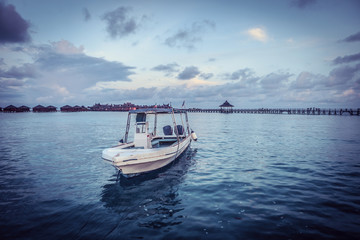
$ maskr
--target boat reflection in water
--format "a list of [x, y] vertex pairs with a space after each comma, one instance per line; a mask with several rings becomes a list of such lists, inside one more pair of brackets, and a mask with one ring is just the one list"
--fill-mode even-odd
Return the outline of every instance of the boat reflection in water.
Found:
[[[114, 227], [113, 235], [118, 236], [139, 237], [147, 236], [148, 237], [155, 233], [156, 229], [168, 227], [182, 223], [184, 217], [181, 212], [185, 207], [179, 194], [179, 186], [185, 179], [189, 170], [194, 167], [196, 163], [192, 160], [198, 150], [189, 148], [178, 159], [165, 167], [147, 174], [138, 176], [135, 178], [129, 178], [123, 177], [117, 178], [117, 174], [113, 175], [111, 182], [103, 187], [101, 199], [105, 207], [118, 214], [118, 225]], [[139, 226], [141, 230], [139, 233]]]

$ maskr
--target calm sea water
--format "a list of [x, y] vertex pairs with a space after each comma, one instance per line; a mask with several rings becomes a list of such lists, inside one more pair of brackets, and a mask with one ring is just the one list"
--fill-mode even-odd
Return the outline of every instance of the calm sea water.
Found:
[[266, 239], [360, 239], [360, 118], [356, 116], [253, 115], [247, 114], [189, 113], [189, 120], [199, 138], [178, 161], [165, 169], [151, 174], [128, 180], [122, 178], [118, 182], [115, 169], [101, 159], [101, 150], [115, 144], [124, 133], [127, 113], [115, 112], [87, 112], [83, 113], [36, 113], [0, 114], [0, 239]]

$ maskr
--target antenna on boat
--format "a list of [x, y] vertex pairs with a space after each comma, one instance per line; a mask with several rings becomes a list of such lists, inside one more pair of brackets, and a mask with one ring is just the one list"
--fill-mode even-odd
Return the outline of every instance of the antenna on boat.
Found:
[[182, 107], [180, 108], [184, 109], [185, 107], [185, 99], [182, 104]]

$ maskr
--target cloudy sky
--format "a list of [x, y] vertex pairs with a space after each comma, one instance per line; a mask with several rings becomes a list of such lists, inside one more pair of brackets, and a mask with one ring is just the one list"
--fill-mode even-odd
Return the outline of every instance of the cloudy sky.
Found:
[[96, 1], [0, 0], [0, 108], [10, 104], [34, 106], [38, 104], [61, 106], [66, 105], [92, 105], [96, 103], [115, 103], [156, 104], [169, 103], [178, 108], [185, 99], [187, 107], [216, 107], [227, 100], [238, 108], [297, 107], [360, 107], [360, 1], [356, 0], [243, 0], [139, 1], [135, 0], [127, 1]]

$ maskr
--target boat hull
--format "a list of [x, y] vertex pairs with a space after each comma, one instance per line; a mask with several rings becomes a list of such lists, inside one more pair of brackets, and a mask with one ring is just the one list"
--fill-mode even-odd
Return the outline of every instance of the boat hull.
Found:
[[[122, 174], [127, 175], [135, 175], [152, 171], [159, 169], [166, 166], [172, 162], [186, 150], [189, 146], [191, 142], [191, 138], [192, 137], [188, 136], [179, 143], [174, 144], [168, 147], [161, 148], [157, 149], [145, 150], [135, 150], [117, 149], [119, 150], [110, 149], [104, 150], [103, 154], [103, 158], [113, 164], [114, 167], [121, 171]], [[110, 160], [109, 152], [114, 155]]]

